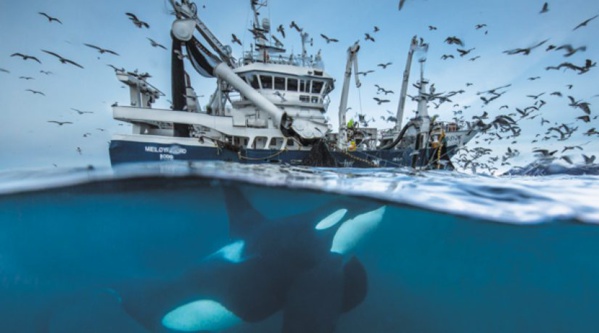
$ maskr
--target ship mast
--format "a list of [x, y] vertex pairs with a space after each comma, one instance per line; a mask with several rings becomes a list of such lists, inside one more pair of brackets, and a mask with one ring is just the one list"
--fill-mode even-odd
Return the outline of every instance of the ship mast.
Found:
[[397, 131], [401, 130], [407, 93], [408, 84], [411, 66], [413, 55], [415, 51], [418, 47], [418, 41], [417, 36], [414, 36], [411, 43], [406, 62], [406, 66], [403, 74], [403, 78], [401, 91], [400, 98], [397, 110], [396, 117], [396, 121], [395, 130]]

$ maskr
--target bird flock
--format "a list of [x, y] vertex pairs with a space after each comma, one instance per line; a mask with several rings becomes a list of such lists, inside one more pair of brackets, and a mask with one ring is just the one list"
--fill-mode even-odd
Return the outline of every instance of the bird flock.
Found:
[[[10, 58], [15, 59], [20, 59], [26, 63], [18, 68], [25, 68], [22, 66], [43, 66], [54, 59], [64, 65], [82, 69], [86, 69], [79, 60], [74, 60], [65, 56], [61, 55], [59, 50], [54, 50], [40, 49], [40, 54], [27, 54], [16, 50], [10, 54]], [[85, 42], [80, 45], [96, 51], [98, 55], [96, 59], [101, 60], [100, 56], [104, 55], [116, 57], [120, 56], [120, 54], [110, 49], [90, 43]], [[126, 12], [124, 19], [128, 18], [134, 26], [140, 29], [149, 29], [150, 25], [146, 22], [140, 19], [134, 13]], [[61, 26], [68, 27], [68, 22], [60, 18], [51, 15], [45, 12], [37, 12], [40, 16], [47, 19], [47, 23], [52, 24], [57, 24]], [[60, 127], [77, 124], [76, 120], [65, 121], [61, 120], [52, 119], [45, 122]], [[23, 90], [31, 96], [44, 97], [48, 95], [43, 91], [32, 87]], [[95, 111], [88, 111], [75, 108], [70, 108], [71, 114], [81, 116], [95, 113]], [[149, 37], [146, 37], [152, 47], [167, 50], [166, 47]], [[17, 79], [35, 82], [36, 77], [20, 75]], [[49, 70], [39, 69], [40, 75], [47, 76], [55, 74]], [[124, 71], [124, 68], [118, 68], [110, 63], [105, 65], [112, 68], [116, 71]], [[7, 68], [0, 68], [0, 72], [9, 75], [13, 72]], [[137, 74], [137, 70], [131, 74], [148, 77], [148, 73]], [[76, 147], [75, 151], [80, 155], [83, 153], [81, 147]], [[88, 138], [93, 134], [87, 131], [82, 136]], [[94, 129], [101, 132], [106, 131], [102, 127]], [[58, 164], [54, 163], [55, 167]]]
[[[594, 163], [595, 157], [584, 153], [585, 144], [573, 145], [568, 142], [576, 132], [588, 138], [590, 142], [597, 139], [599, 132], [593, 125], [598, 116], [592, 113], [591, 98], [598, 98], [599, 94], [592, 96], [577, 96], [575, 84], [565, 81], [551, 91], [543, 91], [523, 96], [528, 102], [521, 105], [509, 105], [502, 101], [508, 95], [513, 96], [519, 93], [509, 82], [494, 88], [471, 92], [478, 84], [469, 81], [465, 86], [437, 94], [434, 82], [430, 85], [429, 108], [440, 115], [440, 119], [447, 118], [463, 126], [482, 129], [481, 133], [468, 145], [460, 148], [459, 153], [454, 159], [460, 167], [477, 172], [494, 173], [502, 166], [510, 166], [513, 159], [521, 154], [513, 145], [529, 140], [534, 147], [531, 151], [542, 161], [562, 160], [566, 163], [574, 163], [571, 153], [581, 154], [584, 163]], [[583, 56], [590, 46], [571, 43], [552, 44], [551, 36], [547, 36], [532, 43], [505, 47], [500, 54], [505, 57], [524, 58], [537, 53], [546, 52], [556, 59], [554, 64], [527, 78], [531, 83], [543, 80], [544, 74], [554, 71], [587, 76], [596, 66], [596, 61]], [[479, 46], [471, 45], [458, 34], [450, 33], [443, 34], [443, 26], [427, 24], [424, 28], [433, 36], [430, 42], [420, 39], [419, 46], [425, 52], [429, 43], [436, 45], [445, 44], [450, 52], [445, 52], [438, 58], [426, 60], [451, 63], [460, 59], [475, 62], [485, 55]], [[61, 49], [40, 49], [40, 54], [28, 54], [15, 50], [9, 57], [23, 60], [27, 66], [43, 65], [48, 61], [58, 61], [66, 66], [84, 69], [84, 62], [61, 55]], [[274, 45], [281, 48], [289, 30], [296, 31], [313, 46], [315, 42], [298, 22], [292, 21], [287, 25], [278, 25], [271, 37]], [[395, 92], [378, 84], [373, 84], [373, 100], [378, 107], [390, 103]], [[570, 33], [575, 34], [584, 29], [597, 29], [599, 15], [592, 13], [571, 27]], [[358, 73], [361, 77], [370, 77], [393, 66], [393, 62], [386, 59]], [[371, 25], [371, 29], [355, 36], [366, 45], [377, 42], [381, 29], [378, 25]], [[81, 46], [95, 51], [98, 59], [102, 56], [118, 57], [119, 53], [95, 43], [85, 42]], [[128, 19], [134, 27], [143, 30], [149, 30], [151, 25], [131, 12], [125, 12], [123, 19]], [[454, 104], [453, 99], [469, 93], [482, 103], [478, 112], [478, 106]], [[341, 44], [345, 42], [327, 32], [316, 33], [323, 45]], [[68, 27], [68, 22], [44, 12], [37, 12], [47, 23]], [[472, 26], [473, 31], [484, 36], [494, 31], [487, 23], [480, 22]], [[354, 116], [365, 128], [376, 119], [359, 110]], [[556, 112], [571, 113], [571, 121], [559, 123], [548, 119]], [[540, 3], [539, 10], [530, 14], [545, 16], [552, 11], [550, 2]], [[397, 8], [402, 15], [407, 13], [412, 1], [400, 0]], [[24, 91], [34, 96], [45, 97], [46, 93], [32, 86]], [[535, 122], [541, 133], [522, 132], [522, 128]], [[153, 48], [168, 50], [165, 46], [149, 37], [145, 37]], [[74, 121], [50, 120], [46, 122], [59, 126], [73, 125]], [[387, 115], [379, 118], [386, 122], [395, 122], [394, 112], [387, 110]], [[489, 149], [490, 143], [500, 143], [504, 150], [503, 154], [497, 154], [497, 149]], [[236, 34], [231, 33], [231, 44], [243, 45], [242, 41]], [[13, 70], [2, 64], [0, 75], [10, 75]], [[18, 75], [18, 79], [34, 83], [36, 77]], [[92, 112], [71, 108], [79, 117]], [[47, 76], [55, 73], [41, 69], [39, 74]], [[125, 70], [111, 64], [105, 64], [115, 70]], [[262, 32], [251, 29], [254, 35]], [[180, 59], [185, 59], [185, 55], [179, 54]], [[90, 133], [86, 132], [84, 136], [88, 137]], [[553, 149], [557, 145], [562, 145], [557, 149]]]

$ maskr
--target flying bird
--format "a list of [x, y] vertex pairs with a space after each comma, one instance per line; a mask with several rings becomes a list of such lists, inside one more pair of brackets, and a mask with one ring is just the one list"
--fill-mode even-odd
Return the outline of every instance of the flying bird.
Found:
[[292, 21], [290, 24], [290, 28], [294, 28], [295, 29], [299, 32], [301, 33], [303, 29], [298, 26], [295, 22], [296, 21]]
[[370, 41], [375, 42], [375, 40], [369, 33], [365, 33], [365, 40], [372, 40]]
[[91, 44], [84, 43], [84, 45], [97, 50], [100, 54], [108, 53], [111, 54], [116, 55], [118, 56], [119, 54], [111, 50], [102, 48]]
[[55, 21], [61, 24], [63, 23], [57, 18], [53, 17], [52, 17], [47, 14], [43, 12], [37, 12], [41, 15], [45, 17], [49, 20], [50, 24], [53, 21]]
[[542, 14], [545, 13], [549, 11], [548, 7], [548, 3], [546, 1], [543, 5], [543, 6], [540, 12], [538, 13]]
[[235, 34], [231, 34], [232, 38], [232, 43], [236, 43], [240, 45], [241, 47], [242, 43], [241, 41]]
[[457, 37], [455, 36], [450, 36], [445, 39], [445, 42], [448, 44], [455, 44], [460, 46], [464, 46], [463, 41]]
[[58, 58], [61, 63], [65, 64], [69, 63], [73, 65], [83, 69], [84, 67], [73, 61], [69, 59], [64, 58], [56, 53], [45, 50], [41, 50], [46, 53], [54, 56]]
[[40, 73], [47, 75], [50, 75], [54, 73], [50, 71], [49, 71], [40, 70]]
[[76, 112], [80, 115], [87, 114], [91, 114], [95, 112], [90, 111], [83, 111], [78, 109], [72, 108], [70, 109]]
[[596, 15], [582, 22], [573, 29], [573, 30], [577, 30], [578, 28], [586, 26], [590, 21], [598, 17], [599, 15], [599, 14], [597, 15]]
[[327, 44], [331, 42], [338, 42], [338, 39], [332, 38], [329, 37], [323, 34], [320, 34], [322, 38], [324, 38], [326, 40]]
[[564, 54], [564, 57], [568, 57], [573, 55], [574, 54], [579, 51], [586, 51], [586, 46], [581, 46], [577, 48], [575, 48], [570, 44], [566, 44], [561, 46], [560, 46], [555, 49], [556, 51], [560, 50], [564, 50], [568, 51]]
[[287, 37], [285, 35], [285, 31], [283, 26], [284, 25], [280, 24], [277, 29], [277, 33], [278, 31], [283, 37], [283, 38]]
[[383, 67], [381, 68], [385, 69], [389, 66], [392, 65], [392, 62], [389, 62], [385, 63], [381, 63], [376, 66], [378, 66]]
[[398, 10], [401, 10], [404, 5], [406, 0], [400, 0], [399, 2], [399, 6]]
[[510, 50], [503, 51], [503, 53], [505, 53], [509, 55], [513, 55], [516, 54], [521, 53], [524, 55], [529, 55], [532, 50], [542, 45], [548, 41], [548, 39], [546, 39], [533, 46], [531, 46], [527, 48], [518, 48]]
[[475, 24], [475, 29], [477, 30], [482, 29], [482, 28], [487, 26], [487, 24], [477, 24], [476, 26]]
[[19, 79], [29, 80], [33, 80], [35, 78], [28, 76], [20, 76]]
[[41, 64], [41, 61], [37, 58], [33, 56], [25, 55], [27, 54], [18, 53], [14, 53], [10, 56], [13, 57], [17, 56], [22, 57], [23, 60], [27, 60], [31, 59], [35, 61], [36, 61]]
[[379, 104], [377, 105], [382, 105], [380, 104], [390, 102], [390, 100], [386, 99], [380, 99], [377, 97], [372, 98]]
[[429, 31], [437, 30], [437, 27], [430, 25], [428, 27]]
[[463, 57], [468, 54], [476, 48], [472, 48], [467, 50], [462, 49], [458, 49], [456, 50], [460, 53], [460, 57]]
[[153, 47], [159, 47], [163, 49], [167, 50], [167, 48], [159, 43], [150, 38], [147, 38], [150, 42]]
[[34, 94], [39, 94], [45, 96], [45, 94], [43, 92], [35, 90], [30, 89], [26, 89], [26, 91], [32, 92]]
[[0, 68], [0, 72], [10, 73], [11, 72], [3, 68]]
[[47, 122], [51, 123], [55, 123], [59, 125], [60, 126], [64, 125], [65, 124], [74, 124], [71, 122], [67, 122], [69, 121], [63, 122], [52, 120]]
[[148, 23], [145, 22], [138, 19], [134, 14], [128, 12], [126, 13], [125, 13], [129, 18], [138, 28], [142, 28], [144, 27], [148, 28], [150, 27]]

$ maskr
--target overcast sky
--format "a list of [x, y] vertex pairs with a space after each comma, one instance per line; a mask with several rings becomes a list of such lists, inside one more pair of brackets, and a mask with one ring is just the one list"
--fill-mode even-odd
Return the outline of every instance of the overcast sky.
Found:
[[[312, 53], [322, 50], [326, 71], [337, 79], [328, 112], [335, 129], [347, 50], [356, 40], [360, 40], [359, 66], [361, 71], [376, 70], [362, 79], [362, 87], [358, 90], [352, 82], [349, 117], [362, 113], [374, 118], [377, 127], [391, 127], [380, 118], [397, 109], [402, 74], [411, 37], [417, 35], [430, 44], [424, 75], [435, 84], [437, 92], [466, 90], [437, 109], [431, 104], [429, 112], [449, 121], [458, 110], [468, 119], [487, 111], [491, 119], [500, 114], [516, 113], [516, 108], [524, 109], [538, 100], [526, 96], [546, 93], [540, 97], [546, 103], [535, 118], [519, 120], [523, 133], [519, 138], [492, 142], [491, 146], [500, 157], [509, 146], [521, 150], [520, 164], [530, 160], [533, 147], [562, 150], [567, 146], [582, 144], [583, 149], [565, 151], [579, 161], [581, 154], [599, 154], [598, 137], [582, 135], [593, 127], [599, 128], [599, 120], [592, 118], [599, 113], [599, 69], [595, 67], [581, 75], [571, 70], [545, 70], [567, 61], [582, 67], [587, 59], [599, 60], [599, 47], [596, 36], [599, 32], [599, 17], [580, 29], [572, 30], [581, 22], [599, 14], [599, 2], [590, 0], [549, 1], [547, 12], [540, 14], [544, 1], [523, 0], [407, 0], [402, 10], [398, 11], [398, 1], [385, 0], [363, 1], [332, 0], [322, 1], [313, 0], [295, 1], [271, 0], [263, 15], [269, 17], [274, 28], [283, 23], [288, 36], [283, 41], [288, 50], [298, 54], [301, 49], [299, 34], [288, 26], [293, 20], [314, 38]], [[4, 124], [0, 133], [0, 170], [61, 166], [109, 166], [108, 145], [113, 133], [128, 133], [131, 127], [112, 119], [111, 103], [126, 105], [129, 101], [128, 91], [117, 79], [108, 64], [152, 74], [149, 82], [167, 94], [154, 106], [168, 108], [170, 96], [170, 59], [168, 51], [150, 46], [149, 37], [169, 48], [172, 17], [168, 1], [130, 0], [108, 1], [33, 0], [29, 1], [5, 1], [0, 4], [0, 68], [9, 72], [0, 71], [0, 102]], [[231, 42], [231, 33], [239, 35], [247, 51], [252, 40], [248, 30], [252, 19], [249, 0], [205, 0], [197, 2], [200, 17], [223, 43], [231, 45], [238, 58], [245, 48]], [[548, 128], [562, 124], [579, 128], [567, 141], [541, 140]], [[215, 81], [192, 73], [193, 83], [204, 104], [214, 89]], [[511, 83], [500, 98], [485, 106], [477, 93]], [[591, 104], [591, 123], [576, 119], [585, 113], [571, 106], [567, 95]], [[372, 97], [377, 97], [375, 83], [397, 93], [387, 96], [392, 102], [378, 106]], [[548, 39], [546, 43], [533, 50], [529, 55], [507, 55], [504, 51], [532, 46]], [[565, 50], [545, 50], [551, 45], [560, 46], [565, 44], [587, 48], [568, 57]], [[124, 13], [131, 12], [150, 25], [149, 29], [135, 27]], [[54, 52], [81, 65], [83, 69], [61, 62], [41, 49]], [[83, 43], [91, 44], [115, 51], [120, 55], [101, 54]], [[462, 48], [444, 42], [450, 35], [460, 38], [465, 44]], [[473, 140], [467, 147], [488, 146], [484, 135]], [[10, 56], [17, 52], [37, 57], [42, 63]], [[339, 43], [326, 44], [320, 33], [339, 39]], [[44, 12], [61, 20], [62, 24], [51, 22], [38, 12]], [[474, 50], [460, 58], [457, 48]], [[415, 103], [407, 102], [406, 115], [416, 108]], [[414, 66], [410, 83], [418, 79], [418, 69]], [[376, 42], [364, 41], [365, 33], [371, 34]], [[49, 120], [73, 122], [61, 126]], [[376, 65], [392, 61], [385, 70]], [[72, 109], [94, 112], [80, 115]], [[45, 95], [31, 93], [26, 89], [42, 91]], [[453, 59], [440, 59], [444, 54], [453, 55]], [[408, 93], [417, 94], [412, 86]], [[487, 25], [477, 30], [477, 24]], [[541, 124], [542, 118], [550, 122]]]

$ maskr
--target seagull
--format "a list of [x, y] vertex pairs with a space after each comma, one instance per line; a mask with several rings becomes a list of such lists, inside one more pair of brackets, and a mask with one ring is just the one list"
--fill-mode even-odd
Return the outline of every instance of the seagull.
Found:
[[478, 30], [482, 28], [487, 26], [487, 24], [477, 24], [476, 26], [475, 24], [475, 29]]
[[41, 50], [44, 52], [59, 58], [59, 61], [64, 64], [69, 63], [83, 69], [84, 67], [71, 60], [64, 58], [56, 53], [45, 50]]
[[159, 43], [148, 37], [147, 38], [150, 42], [153, 47], [159, 47], [163, 49], [167, 50], [167, 48]]
[[453, 60], [454, 56], [452, 55], [445, 54], [441, 56], [442, 61], [443, 60], [447, 60], [445, 59], [452, 58]]
[[365, 40], [372, 40], [370, 41], [375, 42], [375, 40], [372, 36], [371, 37], [369, 33], [365, 33]]
[[460, 46], [464, 46], [463, 41], [457, 37], [455, 36], [450, 36], [445, 39], [445, 42], [449, 44], [456, 44]]
[[299, 32], [301, 33], [303, 29], [298, 26], [295, 22], [296, 21], [292, 21], [290, 24], [290, 28], [294, 28], [295, 29]]
[[406, 0], [400, 0], [399, 3], [399, 8], [398, 10], [402, 11], [401, 10], [402, 8], [405, 3]]
[[581, 46], [577, 48], [575, 48], [570, 44], [566, 44], [561, 46], [560, 46], [555, 49], [556, 51], [559, 50], [564, 50], [568, 51], [564, 54], [564, 57], [568, 57], [573, 55], [574, 54], [579, 51], [586, 51], [586, 46]]
[[50, 71], [49, 71], [40, 70], [40, 73], [47, 75], [50, 75], [54, 73]]
[[59, 125], [60, 126], [64, 125], [65, 124], [74, 124], [71, 122], [63, 122], [52, 120], [47, 122], [51, 123], [55, 123]]
[[236, 43], [240, 45], [241, 47], [242, 43], [238, 37], [234, 34], [231, 34], [232, 38], [232, 43]]
[[380, 104], [390, 102], [390, 100], [386, 99], [380, 99], [377, 97], [372, 98], [379, 104], [377, 105], [382, 105]]
[[593, 164], [595, 160], [595, 155], [590, 156], [590, 157], [586, 155], [582, 154], [583, 157], [586, 165]]
[[338, 39], [332, 38], [329, 37], [321, 33], [321, 37], [325, 39], [327, 43], [327, 44], [331, 42], [338, 42]]
[[47, 14], [43, 12], [37, 12], [41, 15], [46, 17], [49, 21], [50, 22], [55, 21], [61, 24], [63, 23], [57, 18], [53, 17], [52, 17]]
[[460, 53], [460, 57], [463, 57], [468, 54], [473, 50], [476, 48], [472, 48], [467, 50], [462, 49], [458, 49], [456, 50]]
[[125, 69], [123, 68], [118, 68], [115, 66], [111, 64], [108, 64], [106, 65], [114, 69], [115, 72], [125, 72]]
[[33, 80], [35, 78], [28, 76], [20, 76], [19, 79], [29, 80]]
[[381, 63], [376, 66], [378, 66], [383, 67], [381, 68], [385, 69], [389, 66], [392, 65], [392, 62], [389, 62], [385, 63]]
[[45, 96], [45, 94], [43, 92], [35, 90], [30, 89], [26, 89], [26, 91], [29, 91], [33, 93], [34, 94], [39, 94]]
[[545, 2], [540, 12], [538, 13], [542, 14], [545, 13], [549, 11], [548, 7], [548, 3], [546, 2]]
[[134, 14], [128, 12], [126, 13], [125, 13], [134, 24], [139, 28], [140, 28], [144, 27], [149, 28], [149, 24], [145, 22], [138, 19]]
[[70, 109], [76, 112], [80, 115], [88, 113], [91, 114], [95, 112], [90, 111], [83, 111], [73, 108]]
[[27, 54], [18, 53], [14, 53], [10, 56], [12, 57], [17, 56], [22, 57], [23, 60], [27, 60], [31, 59], [35, 61], [36, 61], [41, 64], [41, 61], [37, 58], [33, 56], [25, 55]]
[[546, 39], [535, 45], [527, 48], [518, 48], [510, 50], [503, 51], [503, 53], [505, 53], [509, 55], [513, 55], [516, 54], [521, 53], [524, 55], [529, 55], [532, 50], [542, 45], [548, 41], [548, 39]]
[[284, 25], [280, 24], [277, 29], [277, 33], [278, 31], [283, 37], [283, 38], [287, 37], [285, 35], [285, 31], [283, 26]]
[[111, 50], [102, 48], [91, 44], [84, 43], [84, 45], [89, 47], [92, 48], [96, 49], [101, 54], [108, 53], [119, 56], [119, 54]]
[[586, 26], [590, 21], [598, 17], [599, 15], [599, 14], [597, 15], [596, 15], [582, 22], [573, 29], [573, 30], [577, 30], [578, 28]]

